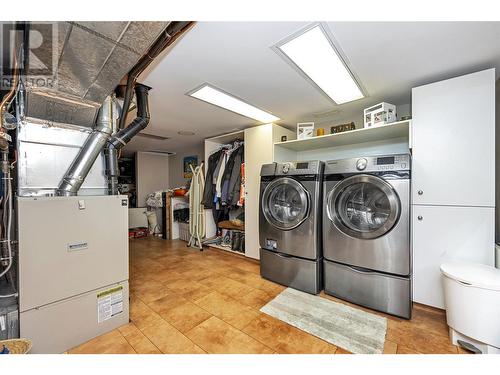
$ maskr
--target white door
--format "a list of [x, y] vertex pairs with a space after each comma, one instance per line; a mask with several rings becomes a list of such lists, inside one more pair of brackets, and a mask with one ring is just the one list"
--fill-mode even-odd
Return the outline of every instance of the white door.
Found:
[[412, 140], [413, 146], [412, 169], [412, 198], [414, 204], [435, 205], [494, 206], [495, 192], [494, 171], [495, 154], [495, 69], [491, 69], [415, 88], [412, 91]]
[[444, 309], [444, 304], [441, 280], [440, 264], [450, 261], [464, 261], [480, 263], [494, 266], [494, 208], [426, 206], [414, 206], [412, 215], [413, 237], [414, 271], [414, 290], [413, 301], [420, 303]]
[[273, 124], [267, 124], [261, 126], [245, 129], [245, 133], [244, 137], [245, 141], [245, 190], [246, 194], [245, 199], [245, 255], [255, 259], [259, 259], [259, 202], [260, 180], [260, 170], [262, 165], [273, 161]]

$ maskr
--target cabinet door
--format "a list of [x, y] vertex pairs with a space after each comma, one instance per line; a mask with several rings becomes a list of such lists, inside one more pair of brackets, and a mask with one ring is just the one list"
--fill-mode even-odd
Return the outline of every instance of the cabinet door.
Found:
[[495, 70], [491, 69], [415, 88], [412, 91], [412, 134], [413, 152], [412, 165], [413, 181], [412, 198], [414, 204], [436, 205], [494, 206], [495, 146]]
[[441, 278], [440, 265], [450, 261], [463, 261], [494, 265], [494, 208], [438, 206], [414, 206], [412, 215], [413, 237], [413, 257], [414, 261], [413, 270], [414, 293], [413, 301], [440, 308], [444, 308], [444, 303]]
[[245, 129], [245, 189], [246, 193], [245, 200], [245, 255], [252, 258], [259, 259], [259, 215], [260, 171], [262, 164], [273, 162], [273, 156], [272, 152], [273, 148], [273, 124], [268, 124]]

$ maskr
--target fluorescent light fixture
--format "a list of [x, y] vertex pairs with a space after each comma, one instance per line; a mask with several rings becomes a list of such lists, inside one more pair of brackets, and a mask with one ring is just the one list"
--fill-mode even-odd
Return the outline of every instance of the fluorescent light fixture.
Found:
[[277, 46], [278, 49], [284, 54], [309, 78], [336, 103], [340, 104], [356, 100], [364, 97], [364, 94], [332, 42], [327, 36], [322, 26], [319, 24], [294, 37]]
[[281, 119], [280, 118], [249, 104], [237, 98], [222, 91], [207, 84], [204, 84], [203, 86], [188, 94], [189, 95], [196, 98], [239, 114], [259, 121], [265, 123], [270, 123]]

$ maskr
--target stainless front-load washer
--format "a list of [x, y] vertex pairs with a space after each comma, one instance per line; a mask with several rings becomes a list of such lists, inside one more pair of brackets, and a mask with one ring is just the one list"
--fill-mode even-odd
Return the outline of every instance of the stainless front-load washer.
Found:
[[321, 220], [322, 176], [324, 163], [317, 161], [302, 162], [272, 163], [262, 166], [261, 173], [259, 230], [261, 275], [265, 278], [287, 286], [317, 295], [322, 290], [321, 235]]
[[323, 234], [323, 243], [325, 292], [351, 302], [405, 318], [411, 318], [411, 260], [410, 237], [410, 154], [402, 154], [376, 157], [365, 157], [330, 161], [326, 163], [324, 177]]

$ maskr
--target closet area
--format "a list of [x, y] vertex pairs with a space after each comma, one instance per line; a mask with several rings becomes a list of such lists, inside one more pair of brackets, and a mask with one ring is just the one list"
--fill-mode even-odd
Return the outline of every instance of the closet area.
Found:
[[205, 188], [203, 198], [203, 205], [205, 209], [206, 236], [205, 245], [243, 255], [255, 259], [259, 259], [258, 226], [260, 174], [261, 164], [272, 162], [274, 158], [273, 144], [285, 136], [289, 139], [295, 138], [295, 133], [278, 125], [272, 124], [266, 124], [210, 138], [205, 140]]
[[202, 204], [208, 212], [207, 219], [211, 239], [204, 242], [211, 246], [239, 253], [245, 253], [245, 232], [244, 228], [245, 216], [245, 187], [244, 168], [245, 164], [244, 155], [244, 133], [240, 132], [221, 137], [212, 142], [207, 160], [205, 180], [205, 186]]

